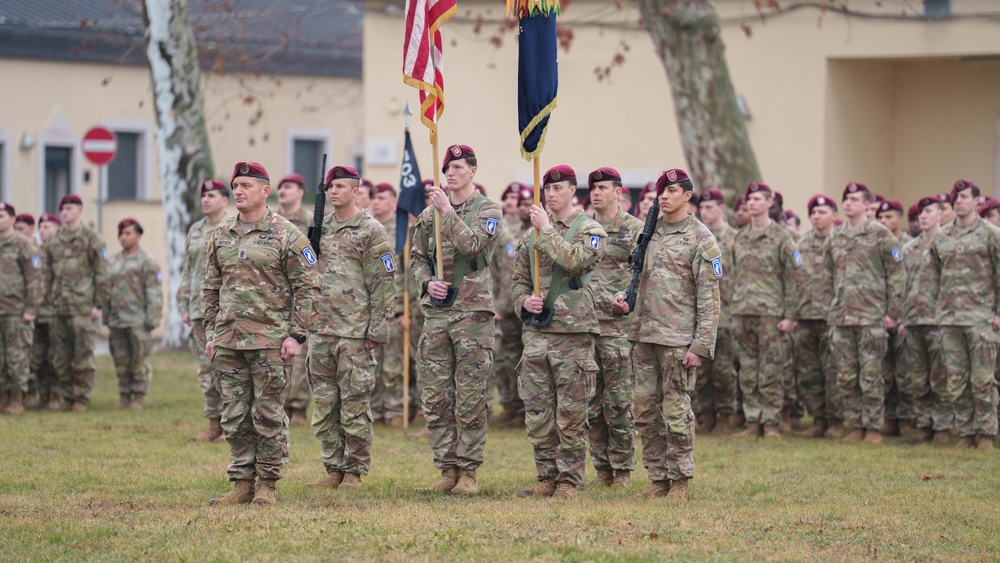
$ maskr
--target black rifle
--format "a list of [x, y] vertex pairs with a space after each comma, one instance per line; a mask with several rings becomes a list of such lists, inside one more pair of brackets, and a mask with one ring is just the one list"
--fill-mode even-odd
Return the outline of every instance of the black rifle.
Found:
[[320, 254], [320, 243], [322, 232], [322, 227], [325, 215], [325, 203], [326, 197], [325, 182], [327, 154], [323, 154], [321, 170], [319, 178], [319, 183], [315, 199], [313, 223], [308, 230], [308, 237], [312, 248], [317, 258]]
[[658, 216], [659, 209], [655, 202], [649, 209], [642, 231], [639, 236], [635, 247], [628, 258], [628, 262], [631, 266], [633, 272], [631, 280], [624, 294], [624, 301], [628, 305], [630, 314], [634, 309], [638, 292], [639, 278], [644, 269], [647, 247], [654, 230]]

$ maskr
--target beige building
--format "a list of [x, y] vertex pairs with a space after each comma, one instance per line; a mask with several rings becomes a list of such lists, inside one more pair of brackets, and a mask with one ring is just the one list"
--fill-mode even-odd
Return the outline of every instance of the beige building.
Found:
[[[752, 0], [716, 0], [733, 82], [747, 109], [747, 125], [764, 179], [785, 195], [786, 207], [803, 216], [808, 197], [821, 192], [838, 198], [848, 180], [864, 181], [877, 192], [908, 205], [923, 195], [947, 191], [957, 178], [973, 179], [989, 195], [998, 194], [1000, 179], [1000, 3], [990, 0], [965, 0], [917, 2], [863, 0], [850, 2], [851, 15], [820, 11], [801, 2], [780, 2], [785, 12], [761, 19]], [[580, 175], [604, 164], [618, 168], [629, 186], [638, 187], [668, 167], [685, 167], [667, 79], [647, 33], [638, 26], [639, 16], [631, 2], [619, 9], [611, 1], [575, 0], [559, 19], [574, 30], [571, 48], [559, 51], [559, 97], [541, 159], [543, 169], [562, 162], [572, 165]], [[531, 181], [531, 165], [519, 157], [516, 106], [517, 54], [514, 32], [502, 34], [499, 49], [491, 41], [505, 9], [500, 1], [461, 0], [457, 16], [444, 26], [446, 109], [440, 125], [442, 147], [459, 142], [473, 146], [479, 156], [479, 180], [495, 195], [511, 180]], [[402, 0], [366, 0], [364, 48], [366, 172], [387, 181], [398, 176], [403, 105], [417, 105], [417, 91], [401, 83]], [[425, 128], [413, 124], [421, 172], [428, 178], [432, 170]], [[601, 81], [594, 71], [609, 66], [619, 52], [626, 60]], [[953, 17], [926, 20], [922, 11], [949, 10]]]

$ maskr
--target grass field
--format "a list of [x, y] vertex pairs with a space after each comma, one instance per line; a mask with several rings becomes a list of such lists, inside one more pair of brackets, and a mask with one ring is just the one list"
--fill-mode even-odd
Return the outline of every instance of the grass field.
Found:
[[185, 353], [163, 353], [154, 357], [155, 377], [145, 411], [119, 411], [110, 358], [99, 358], [98, 384], [90, 412], [80, 414], [32, 412], [20, 417], [0, 416], [0, 560], [137, 559], [172, 560], [312, 559], [337, 560], [621, 560], [708, 559], [853, 560], [865, 558], [921, 560], [996, 560], [1000, 555], [1000, 452], [960, 451], [929, 445], [911, 446], [889, 439], [882, 448], [789, 438], [779, 443], [746, 443], [723, 437], [699, 436], [696, 449], [697, 475], [690, 488], [691, 502], [680, 506], [631, 498], [649, 485], [641, 467], [629, 491], [585, 490], [576, 501], [515, 498], [515, 492], [533, 481], [531, 449], [522, 430], [490, 431], [485, 464], [479, 473], [482, 496], [462, 500], [415, 491], [437, 477], [426, 441], [407, 438], [400, 429], [377, 428], [372, 471], [360, 492], [312, 491], [303, 484], [323, 475], [318, 443], [307, 428], [292, 429], [291, 461], [279, 486], [277, 507], [207, 507], [207, 499], [229, 489], [225, 471], [229, 453], [225, 444], [192, 444], [185, 441], [203, 426], [193, 360]]

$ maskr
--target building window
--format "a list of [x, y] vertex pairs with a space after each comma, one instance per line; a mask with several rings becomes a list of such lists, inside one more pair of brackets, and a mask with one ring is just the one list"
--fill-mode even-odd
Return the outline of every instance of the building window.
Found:
[[[306, 182], [306, 188], [307, 192], [319, 185], [321, 178], [319, 178], [320, 170], [322, 163], [322, 156], [324, 148], [324, 142], [320, 140], [315, 140], [295, 139], [293, 142], [293, 171], [302, 175]], [[327, 166], [330, 167], [331, 163], [327, 162]]]
[[127, 201], [139, 199], [144, 195], [144, 190], [140, 189], [142, 176], [141, 175], [142, 151], [143, 145], [142, 133], [135, 132], [115, 131], [118, 142], [117, 153], [114, 160], [107, 166], [107, 200], [116, 201]]
[[923, 4], [924, 10], [924, 17], [929, 18], [941, 18], [950, 17], [952, 14], [952, 4], [951, 0], [924, 0]]
[[44, 151], [45, 164], [44, 181], [45, 190], [44, 203], [44, 209], [46, 213], [58, 213], [58, 204], [61, 198], [71, 192], [72, 155], [73, 151], [72, 147], [58, 146], [45, 146]]

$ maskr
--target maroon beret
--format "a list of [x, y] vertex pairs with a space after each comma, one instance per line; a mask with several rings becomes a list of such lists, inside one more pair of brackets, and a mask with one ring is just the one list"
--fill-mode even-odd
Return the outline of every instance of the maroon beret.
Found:
[[125, 228], [132, 226], [136, 227], [137, 231], [141, 231], [142, 227], [136, 219], [132, 218], [125, 218], [118, 223], [118, 230], [119, 236]]
[[353, 179], [360, 180], [360, 176], [355, 168], [347, 166], [335, 166], [327, 172], [324, 185], [327, 186], [334, 180], [339, 179]]
[[884, 212], [891, 211], [896, 211], [902, 214], [904, 210], [902, 205], [899, 201], [895, 200], [884, 200], [880, 205], [876, 214], [876, 216]]
[[463, 160], [469, 158], [475, 158], [476, 154], [472, 148], [466, 145], [451, 145], [446, 151], [442, 167], [442, 172], [445, 172], [450, 162], [454, 160]]
[[614, 181], [621, 182], [621, 176], [617, 170], [609, 167], [601, 167], [591, 172], [588, 177], [588, 186], [593, 186], [595, 182], [608, 181]]
[[734, 209], [738, 209], [742, 206], [745, 206], [746, 202], [746, 198], [745, 196], [742, 196], [738, 197], [734, 205]]
[[6, 212], [9, 216], [16, 217], [16, 212], [14, 207], [8, 203], [0, 200], [0, 211]]
[[791, 210], [784, 210], [781, 215], [782, 220], [788, 220], [794, 218], [798, 220], [799, 219], [797, 215]]
[[680, 184], [685, 191], [693, 191], [693, 185], [687, 173], [683, 169], [674, 168], [663, 172], [657, 180], [655, 185], [658, 196], [668, 185]]
[[921, 206], [922, 199], [909, 207], [907, 213], [907, 219], [910, 224], [918, 220], [918, 217], [923, 208]]
[[206, 180], [201, 186], [200, 190], [202, 194], [212, 191], [222, 191], [228, 193], [228, 189], [226, 185], [220, 181], [216, 180]]
[[550, 184], [555, 182], [568, 181], [575, 183], [576, 179], [575, 171], [569, 165], [558, 165], [551, 168], [544, 174], [543, 184]]
[[58, 209], [61, 210], [64, 205], [69, 204], [83, 205], [81, 198], [75, 194], [67, 194], [61, 198], [59, 204]]
[[933, 204], [938, 203], [938, 204], [946, 202], [948, 200], [942, 201], [941, 196], [929, 196], [922, 198], [915, 204], [917, 208], [916, 215], [918, 215], [927, 207]]
[[645, 184], [644, 188], [641, 188], [638, 194], [638, 199], [642, 200], [648, 192], [656, 195], [657, 191], [656, 186], [656, 182], [652, 181]]
[[522, 185], [521, 189], [518, 192], [518, 202], [528, 200], [534, 200], [534, 190], [526, 185]]
[[991, 209], [995, 209], [1000, 208], [1000, 200], [995, 199], [990, 197], [987, 197], [985, 202], [982, 205], [979, 211], [980, 216], [985, 218], [987, 212]]
[[783, 207], [783, 198], [782, 194], [778, 191], [775, 190], [773, 193], [773, 198], [779, 207]]
[[953, 204], [959, 192], [963, 191], [970, 188], [977, 187], [973, 182], [966, 180], [961, 179], [956, 181], [950, 193], [949, 201]]
[[[375, 184], [371, 180], [367, 178], [360, 178], [359, 187], [366, 188], [370, 190], [374, 188]], [[344, 168], [349, 168], [348, 166]]]
[[374, 188], [373, 192], [376, 194], [380, 193], [389, 192], [395, 196], [396, 192], [395, 188], [390, 184], [386, 182], [382, 182], [377, 184]]
[[944, 203], [951, 205], [951, 200], [950, 193], [943, 193], [936, 196], [935, 196], [938, 200], [939, 202]]
[[879, 194], [872, 193], [872, 202], [881, 204], [882, 203], [886, 201], [886, 198], [885, 198]]
[[853, 193], [867, 192], [871, 194], [870, 190], [864, 183], [851, 181], [853, 182], [848, 183], [843, 192], [842, 201], [846, 199], [847, 195]]
[[811, 214], [813, 209], [818, 206], [829, 206], [835, 213], [838, 209], [835, 201], [823, 195], [816, 195], [809, 199], [807, 206], [808, 213]]
[[39, 220], [39, 224], [46, 222], [50, 222], [55, 223], [61, 225], [61, 219], [58, 214], [51, 213], [47, 213], [40, 216]]
[[700, 203], [711, 201], [719, 202], [724, 203], [725, 199], [724, 195], [719, 189], [715, 188], [710, 188], [702, 192], [698, 201]]
[[486, 192], [485, 187], [478, 183], [473, 183], [474, 187], [474, 189], [478, 191], [485, 196]]
[[286, 182], [293, 182], [299, 184], [304, 190], [305, 186], [305, 180], [301, 175], [296, 173], [292, 173], [285, 176], [280, 179], [277, 185], [279, 187]]
[[235, 165], [230, 184], [231, 187], [237, 177], [248, 177], [262, 179], [269, 182], [269, 176], [265, 168], [260, 163], [254, 162], [240, 162]]
[[591, 201], [589, 195], [585, 195], [581, 201], [579, 202], [581, 206], [585, 208], [591, 205]]
[[23, 223], [28, 224], [34, 226], [35, 224], [35, 218], [30, 214], [24, 213], [16, 216], [15, 223]]
[[774, 194], [771, 188], [766, 184], [762, 182], [756, 181], [750, 181], [745, 190], [744, 196], [745, 200], [750, 194], [761, 192], [765, 192], [773, 196]]
[[521, 187], [524, 185], [517, 181], [509, 183], [504, 190], [501, 195], [501, 200], [505, 199], [508, 195], [513, 194], [517, 195], [521, 189]]

